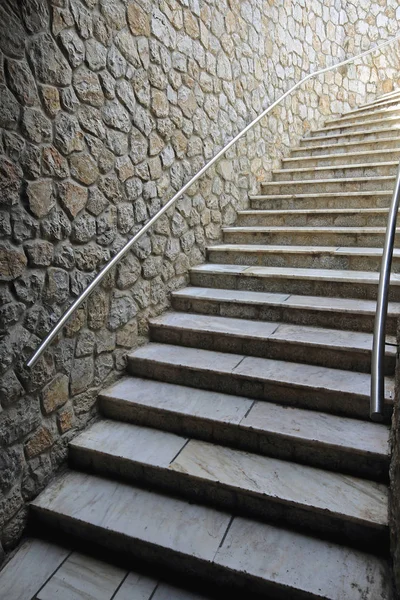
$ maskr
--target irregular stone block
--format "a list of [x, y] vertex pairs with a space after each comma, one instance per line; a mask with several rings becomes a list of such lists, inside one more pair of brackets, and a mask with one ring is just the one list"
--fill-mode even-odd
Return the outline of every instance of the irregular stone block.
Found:
[[77, 95], [81, 101], [86, 103], [95, 107], [101, 107], [104, 102], [104, 95], [97, 74], [91, 71], [86, 66], [82, 66], [74, 72], [73, 79], [73, 84]]
[[38, 144], [51, 141], [52, 137], [52, 128], [51, 123], [40, 110], [32, 108], [28, 108], [23, 111], [21, 127], [22, 126], [22, 133], [27, 137], [29, 141]]
[[68, 162], [58, 151], [54, 146], [48, 146], [43, 148], [42, 155], [42, 174], [48, 176], [58, 178], [64, 178], [69, 176]]
[[0, 162], [0, 205], [10, 206], [18, 203], [20, 197], [21, 175], [17, 166], [7, 159], [2, 159]]
[[26, 28], [30, 33], [36, 33], [48, 29], [49, 25], [49, 11], [47, 3], [45, 0], [21, 0], [21, 7], [23, 20]]
[[72, 75], [71, 68], [49, 33], [42, 33], [31, 40], [28, 50], [29, 56], [37, 78], [43, 83], [58, 86], [66, 86], [70, 84]]
[[40, 89], [41, 97], [47, 113], [51, 118], [55, 117], [61, 109], [60, 99], [60, 95], [58, 89], [52, 86], [41, 86]]
[[99, 175], [99, 172], [96, 164], [90, 155], [83, 153], [73, 154], [69, 159], [71, 174], [76, 180], [84, 184], [89, 185], [93, 184], [97, 179]]
[[25, 453], [27, 458], [30, 459], [40, 454], [52, 446], [54, 440], [52, 435], [50, 431], [45, 427], [41, 426], [35, 433], [33, 437], [25, 443]]
[[58, 185], [58, 191], [61, 204], [63, 208], [71, 219], [74, 219], [79, 213], [79, 212], [85, 208], [88, 198], [88, 190], [85, 188], [71, 181], [64, 181]]
[[55, 199], [53, 189], [53, 183], [51, 179], [45, 179], [32, 182], [29, 182], [27, 189], [27, 196], [30, 210], [36, 217], [41, 218], [47, 215], [55, 205]]
[[45, 415], [50, 414], [66, 403], [69, 397], [69, 377], [63, 374], [59, 374], [44, 388], [41, 395], [42, 397], [42, 405]]
[[0, 127], [11, 129], [15, 129], [18, 123], [20, 114], [20, 107], [17, 101], [14, 97], [12, 93], [8, 90], [6, 86], [1, 84], [0, 87]]
[[43, 267], [48, 266], [52, 263], [54, 249], [53, 245], [49, 242], [42, 240], [34, 240], [36, 241], [29, 242], [24, 245], [24, 248], [29, 260], [29, 265], [35, 267]]
[[29, 68], [25, 61], [17, 61], [9, 59], [6, 63], [7, 70], [10, 89], [12, 90], [20, 103], [26, 106], [32, 106], [38, 103], [38, 96], [35, 81]]

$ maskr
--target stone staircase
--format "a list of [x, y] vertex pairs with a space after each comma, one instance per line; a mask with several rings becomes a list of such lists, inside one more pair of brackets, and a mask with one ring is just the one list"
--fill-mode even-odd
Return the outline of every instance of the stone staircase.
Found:
[[368, 416], [372, 334], [379, 268], [387, 215], [400, 154], [400, 95], [397, 91], [327, 123], [325, 127], [310, 133], [272, 175], [272, 180], [261, 184], [261, 194], [250, 197], [250, 209], [240, 213], [235, 227], [224, 228], [224, 243], [208, 248], [208, 262], [191, 270], [191, 287], [172, 293], [172, 311], [150, 321], [150, 343], [128, 354], [128, 376], [103, 392], [99, 399], [103, 419], [74, 439], [70, 446], [70, 469], [52, 483], [32, 504], [32, 521], [151, 564], [151, 568], [170, 571], [175, 582], [208, 582], [219, 598], [225, 589], [232, 595], [283, 599], [382, 600], [392, 599], [388, 523], [389, 422], [393, 404], [396, 328], [400, 310], [400, 250], [395, 250], [387, 330], [385, 424], [371, 423]]

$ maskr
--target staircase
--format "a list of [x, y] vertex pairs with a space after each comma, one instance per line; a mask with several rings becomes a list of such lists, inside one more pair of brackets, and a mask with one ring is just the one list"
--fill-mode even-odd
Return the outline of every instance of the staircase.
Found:
[[250, 209], [240, 212], [236, 226], [224, 228], [224, 243], [208, 248], [208, 262], [190, 270], [191, 287], [172, 293], [172, 311], [150, 321], [150, 343], [128, 354], [128, 376], [100, 394], [99, 402], [104, 418], [74, 439], [70, 446], [70, 469], [51, 484], [32, 504], [32, 521], [147, 562], [153, 570], [168, 570], [177, 584], [185, 578], [197, 589], [197, 581], [208, 582], [219, 598], [224, 590], [239, 596], [292, 599], [385, 600], [392, 598], [389, 558], [388, 508], [389, 426], [393, 402], [396, 330], [400, 307], [400, 250], [395, 250], [387, 330], [385, 424], [371, 423], [368, 416], [372, 335], [378, 275], [388, 211], [400, 155], [400, 94], [396, 91], [330, 122], [301, 140], [269, 181], [261, 184], [261, 194], [250, 197]]

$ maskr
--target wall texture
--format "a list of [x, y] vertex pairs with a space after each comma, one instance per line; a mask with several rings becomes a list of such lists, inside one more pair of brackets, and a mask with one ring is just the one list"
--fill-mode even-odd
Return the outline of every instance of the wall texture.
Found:
[[189, 266], [204, 261], [205, 247], [221, 238], [221, 226], [234, 222], [237, 210], [246, 206], [247, 196], [304, 132], [321, 124], [328, 115], [337, 114], [400, 84], [393, 50], [308, 83], [259, 125], [180, 201], [137, 246], [71, 320], [61, 336], [30, 373], [23, 364], [62, 313], [105, 263], [217, 150], [274, 99], [309, 72], [367, 48], [397, 31], [400, 15], [396, 0], [376, 0], [369, 11], [348, 0], [269, 1], [255, 0], [0, 0], [0, 463], [0, 543], [8, 550], [17, 542], [26, 521], [26, 503], [39, 492], [65, 459], [68, 440], [96, 414], [95, 401], [98, 391], [123, 371], [125, 351], [146, 339], [146, 318], [167, 308], [169, 291], [185, 285]]

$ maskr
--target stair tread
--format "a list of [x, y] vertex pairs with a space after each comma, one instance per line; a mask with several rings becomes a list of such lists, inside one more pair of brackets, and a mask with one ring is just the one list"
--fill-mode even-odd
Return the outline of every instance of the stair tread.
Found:
[[[296, 146], [291, 149], [291, 153], [299, 151], [304, 151], [320, 149], [325, 148], [332, 148], [336, 149], [344, 147], [350, 147], [363, 145], [368, 144], [376, 144], [380, 145], [388, 142], [391, 143], [395, 143], [396, 141], [400, 141], [400, 136], [396, 138], [396, 137], [381, 138], [374, 140], [363, 140], [337, 143], [317, 145], [307, 146], [306, 145], [300, 146]], [[345, 153], [335, 153], [327, 155], [328, 156], [345, 155]], [[387, 152], [391, 150], [384, 149], [378, 152]], [[377, 151], [372, 149], [371, 153], [375, 153]], [[311, 138], [301, 138], [304, 140], [307, 140]], [[282, 159], [285, 160], [295, 160], [290, 158], [288, 159]], [[320, 139], [324, 139], [321, 136]]]
[[345, 193], [346, 197], [354, 197], [361, 196], [359, 197], [373, 196], [384, 196], [393, 197], [393, 190], [374, 191], [366, 190], [367, 191], [346, 192], [329, 192], [307, 193], [303, 192], [299, 194], [291, 193], [287, 194], [252, 194], [248, 197], [252, 200], [266, 200], [285, 199], [308, 198], [338, 198], [338, 197], [342, 198], [344, 193]]
[[[151, 343], [128, 354], [128, 361], [137, 360], [155, 362], [162, 365], [172, 365], [191, 370], [200, 371], [210, 373], [214, 372], [242, 378], [250, 378], [254, 381], [266, 382], [271, 381], [283, 385], [322, 390], [328, 389], [332, 391], [350, 394], [355, 394], [368, 400], [370, 395], [370, 375], [358, 372], [284, 361], [233, 354], [167, 344]], [[394, 395], [394, 383], [392, 378], [385, 378], [385, 400], [392, 404]]]
[[[272, 293], [241, 290], [220, 289], [216, 288], [198, 287], [193, 286], [179, 290], [173, 292], [173, 296], [191, 299], [201, 299], [218, 301], [241, 302], [263, 305], [272, 305], [286, 307], [300, 307], [306, 309], [310, 308], [327, 311], [356, 312], [366, 314], [375, 315], [376, 309], [376, 302], [372, 300], [368, 300], [347, 298], [334, 298], [330, 297]], [[400, 315], [400, 303], [390, 302], [388, 306], [388, 314], [393, 315]]]
[[[316, 155], [283, 158], [282, 161], [283, 164], [300, 161], [315, 160], [322, 160], [334, 158], [338, 158], [372, 156], [378, 156], [384, 154], [395, 154], [400, 153], [400, 149], [384, 149], [380, 150], [375, 150], [352, 152]], [[379, 162], [375, 163], [364, 163], [368, 165], [374, 164], [381, 166], [385, 162]], [[303, 147], [295, 149], [304, 151], [307, 148]], [[339, 146], [336, 144], [331, 146], [336, 148]], [[389, 141], [393, 141], [393, 138], [389, 139]], [[356, 166], [354, 165], [350, 163], [350, 166]], [[315, 150], [315, 146], [311, 148]], [[341, 168], [335, 166], [337, 168]]]
[[374, 528], [385, 529], [388, 524], [388, 488], [382, 484], [291, 462], [233, 449], [203, 441], [184, 437], [155, 429], [124, 423], [104, 420], [95, 424], [72, 441], [75, 450], [84, 449], [138, 463], [146, 467], [156, 467], [188, 475], [195, 480], [218, 483], [239, 493], [247, 493], [287, 505], [292, 505], [314, 513], [322, 512], [342, 519], [365, 524]]
[[365, 112], [365, 114], [361, 114], [357, 117], [357, 112], [350, 111], [349, 113], [346, 113], [339, 117], [325, 120], [325, 125], [328, 125], [336, 123], [341, 124], [339, 123], [345, 122], [351, 119], [357, 118], [368, 117], [366, 116], [374, 117], [380, 115], [384, 116], [388, 114], [393, 113], [400, 112], [400, 106], [392, 106], [381, 108], [378, 106], [367, 108], [359, 112]]
[[[291, 344], [295, 343], [310, 346], [317, 346], [321, 348], [334, 348], [342, 350], [372, 352], [372, 334], [361, 332], [284, 323], [279, 322], [259, 321], [237, 318], [179, 312], [169, 312], [150, 320], [150, 325], [160, 327], [208, 333], [215, 333], [225, 336], [237, 336], [244, 339], [280, 341], [286, 344]], [[387, 335], [386, 342], [394, 346], [386, 346], [386, 354], [396, 356], [396, 337]]]
[[254, 401], [245, 397], [198, 389], [152, 380], [129, 377], [121, 380], [101, 392], [101, 398], [116, 401], [120, 404], [156, 409], [164, 414], [171, 413], [178, 419], [182, 416], [245, 428], [260, 432], [264, 435], [277, 434], [293, 440], [304, 439], [315, 445], [344, 449], [361, 455], [372, 456], [389, 457], [389, 430], [387, 426], [305, 409], [286, 407], [264, 401]]
[[[294, 226], [287, 225], [283, 226], [235, 226], [223, 227], [221, 231], [228, 232], [269, 232], [298, 232], [319, 233], [333, 232], [334, 233], [350, 233], [379, 234], [384, 235], [386, 231], [386, 227], [380, 227], [360, 226], [356, 227], [350, 226], [346, 227], [340, 226]], [[400, 233], [400, 227], [396, 228], [396, 233]]]
[[288, 184], [294, 185], [295, 184], [300, 184], [302, 185], [316, 183], [316, 184], [331, 183], [346, 183], [363, 182], [367, 181], [369, 182], [374, 181], [378, 182], [397, 179], [395, 175], [383, 175], [385, 176], [356, 177], [332, 178], [322, 179], [300, 180], [293, 180], [271, 181], [262, 181], [261, 185], [265, 186], [266, 185], [278, 186]]
[[[207, 263], [190, 268], [192, 272], [201, 273], [208, 273], [237, 275], [263, 277], [287, 277], [311, 279], [319, 279], [331, 281], [369, 283], [378, 284], [379, 278], [379, 273], [364, 271], [325, 269], [298, 268], [292, 267], [288, 268], [280, 267], [256, 266], [213, 264]], [[400, 274], [391, 273], [391, 285], [400, 285]]]
[[[215, 251], [220, 252], [233, 252], [231, 251], [239, 252], [279, 253], [283, 252], [286, 254], [321, 254], [321, 253], [341, 256], [346, 255], [365, 256], [378, 257], [382, 256], [383, 251], [382, 248], [336, 246], [301, 246], [291, 245], [285, 246], [277, 245], [255, 244], [239, 244], [220, 244], [207, 247], [207, 251], [211, 252]], [[393, 249], [393, 258], [400, 258], [400, 249]]]
[[272, 174], [281, 174], [290, 172], [297, 173], [302, 173], [310, 171], [314, 172], [318, 172], [328, 170], [355, 169], [382, 167], [398, 167], [399, 163], [398, 161], [381, 161], [383, 162], [371, 163], [356, 163], [358, 164], [347, 163], [332, 165], [316, 166], [296, 168], [291, 167], [290, 169], [276, 169], [272, 170]]
[[290, 209], [286, 210], [278, 209], [249, 209], [238, 211], [238, 215], [280, 215], [315, 214], [351, 214], [349, 215], [358, 214], [386, 214], [389, 212], [389, 208], [372, 207], [372, 208], [328, 208], [304, 209]]
[[[310, 136], [310, 135], [302, 137], [300, 141], [319, 140], [324, 140], [356, 136], [368, 136], [378, 134], [385, 132], [393, 132], [393, 127], [388, 126], [386, 127], [381, 127], [374, 129], [361, 129], [359, 130], [341, 133], [330, 133], [326, 135], [316, 135]], [[313, 131], [323, 131], [324, 127], [323, 129]], [[385, 119], [381, 122], [385, 123]]]
[[360, 125], [360, 126], [365, 125], [372, 124], [370, 123], [377, 124], [381, 123], [384, 124], [392, 122], [397, 122], [400, 118], [400, 114], [399, 116], [374, 119], [368, 119], [355, 123], [341, 124], [333, 126], [325, 126], [321, 128], [314, 129], [313, 132], [328, 131], [333, 131], [339, 129], [343, 129], [352, 127]]
[[[32, 504], [36, 512], [43, 512], [58, 519], [65, 519], [82, 527], [87, 524], [103, 534], [122, 536], [124, 540], [138, 541], [182, 557], [188, 556], [202, 562], [211, 563], [230, 572], [242, 573], [286, 589], [314, 593], [315, 597], [336, 600], [340, 597], [351, 597], [355, 600], [390, 599], [389, 578], [385, 561], [359, 551], [276, 527], [237, 517], [232, 522], [229, 514], [137, 488], [91, 475], [68, 471], [49, 486]], [[320, 579], [314, 575], [319, 572], [325, 575]]]

